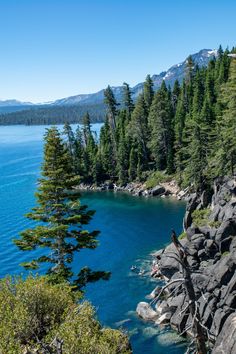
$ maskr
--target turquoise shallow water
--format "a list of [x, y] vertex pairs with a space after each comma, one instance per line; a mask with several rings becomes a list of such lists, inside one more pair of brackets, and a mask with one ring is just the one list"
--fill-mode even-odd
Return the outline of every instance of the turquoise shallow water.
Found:
[[[73, 265], [74, 269], [79, 270], [81, 266], [87, 265], [95, 269], [108, 270], [112, 272], [112, 276], [109, 282], [98, 282], [87, 287], [86, 296], [97, 308], [99, 319], [105, 324], [115, 328], [122, 326], [131, 336], [131, 342], [135, 354], [157, 353], [162, 354], [167, 351], [171, 354], [184, 354], [184, 344], [177, 344], [178, 337], [172, 332], [163, 330], [143, 322], [136, 317], [135, 312], [136, 305], [140, 301], [145, 301], [145, 297], [157, 284], [147, 276], [151, 261], [151, 252], [162, 247], [169, 242], [169, 236], [171, 228], [181, 231], [185, 204], [168, 199], [149, 199], [134, 197], [126, 194], [107, 192], [89, 192], [83, 193], [82, 201], [97, 211], [89, 228], [100, 230], [100, 245], [95, 251], [84, 250], [77, 256]], [[31, 258], [31, 254], [18, 251], [11, 239], [17, 237], [18, 232], [31, 225], [30, 221], [22, 216], [34, 205], [34, 194], [42, 157], [42, 138], [45, 127], [39, 126], [29, 127], [14, 126], [10, 127], [0, 127], [0, 198], [1, 242], [0, 277], [9, 274], [18, 274], [24, 271], [19, 267], [19, 263]], [[130, 271], [130, 267], [134, 264], [148, 272], [143, 276], [139, 276]], [[97, 131], [100, 126], [95, 126]]]

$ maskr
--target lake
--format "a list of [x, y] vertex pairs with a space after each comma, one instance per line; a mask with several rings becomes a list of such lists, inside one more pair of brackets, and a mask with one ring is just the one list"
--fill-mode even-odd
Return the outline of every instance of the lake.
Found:
[[[135, 354], [152, 354], [156, 353], [183, 354], [185, 350], [185, 343], [178, 343], [178, 337], [174, 332], [164, 330], [149, 323], [145, 323], [136, 317], [135, 310], [138, 302], [145, 301], [145, 296], [151, 292], [157, 283], [148, 276], [152, 259], [150, 253], [165, 246], [170, 241], [170, 231], [173, 227], [178, 232], [182, 232], [182, 220], [186, 204], [182, 202], [166, 199], [134, 197], [124, 193], [102, 192], [87, 192], [82, 194], [82, 202], [88, 204], [89, 208], [97, 211], [88, 229], [97, 229], [101, 231], [99, 238], [100, 246], [95, 250], [83, 250], [76, 256], [73, 266], [75, 271], [86, 265], [96, 270], [104, 270], [113, 272], [111, 278], [108, 282], [102, 281], [88, 285], [85, 297], [92, 301], [97, 310], [99, 318], [103, 324], [116, 328], [121, 327], [129, 333], [132, 346]], [[18, 264], [32, 258], [30, 252], [19, 251], [11, 240], [17, 237], [19, 232], [33, 225], [24, 216], [35, 203], [34, 194], [42, 160], [43, 136], [46, 126], [2, 126], [0, 130], [0, 195], [1, 241], [0, 275], [25, 273]], [[145, 270], [144, 276], [140, 276], [129, 270], [132, 264]], [[101, 125], [96, 123], [92, 128], [99, 133]]]

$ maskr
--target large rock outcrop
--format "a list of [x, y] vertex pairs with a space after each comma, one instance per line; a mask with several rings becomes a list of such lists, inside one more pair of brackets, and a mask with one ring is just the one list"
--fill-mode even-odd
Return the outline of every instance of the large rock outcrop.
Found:
[[[180, 241], [186, 252], [197, 303], [202, 324], [207, 328], [210, 337], [212, 354], [236, 354], [236, 230], [236, 180], [225, 178], [215, 182], [212, 194], [204, 192], [201, 196], [191, 195], [188, 201], [184, 222], [185, 238]], [[178, 282], [173, 282], [170, 288], [164, 290], [163, 295], [156, 306], [164, 309], [169, 314], [165, 316], [165, 321], [178, 331], [182, 332], [191, 324], [192, 318], [189, 312], [188, 299]], [[159, 256], [158, 263], [159, 274], [162, 274], [163, 279], [168, 283], [182, 277], [180, 263], [176, 261], [177, 253], [174, 244], [170, 244]], [[202, 216], [202, 220], [196, 220], [196, 215]], [[194, 213], [195, 209], [199, 212]]]

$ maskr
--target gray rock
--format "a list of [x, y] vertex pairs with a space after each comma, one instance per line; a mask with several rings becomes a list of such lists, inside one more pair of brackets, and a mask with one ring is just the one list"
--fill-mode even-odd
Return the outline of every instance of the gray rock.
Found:
[[193, 235], [191, 239], [191, 242], [197, 249], [201, 249], [203, 246], [205, 239], [206, 241], [206, 236], [205, 238], [204, 234], [200, 233]]
[[183, 310], [185, 305], [186, 305], [184, 301], [182, 301], [177, 308], [175, 312], [172, 316], [170, 320], [170, 325], [178, 331], [181, 332], [184, 330], [186, 323], [188, 319], [189, 313], [187, 310], [183, 312], [181, 311]]
[[162, 254], [163, 254], [164, 250], [165, 249], [161, 249], [157, 251], [153, 253], [152, 252], [152, 256], [158, 259], [160, 259]]
[[222, 287], [222, 291], [221, 298], [224, 299], [225, 299], [232, 293], [236, 290], [236, 273], [234, 273], [234, 274], [229, 282], [226, 286]]
[[202, 208], [206, 208], [209, 204], [211, 200], [212, 192], [210, 192], [206, 190], [205, 189], [201, 195], [200, 199], [200, 203], [202, 207]]
[[219, 248], [215, 241], [211, 239], [207, 239], [206, 241], [205, 239], [204, 245], [206, 252], [206, 253], [208, 256], [209, 257], [213, 257], [219, 250]]
[[236, 220], [228, 220], [224, 222], [223, 222], [219, 228], [216, 234], [215, 239], [218, 244], [220, 244], [222, 241], [230, 236], [236, 236]]
[[168, 311], [169, 305], [168, 307], [167, 301], [164, 300], [160, 302], [157, 302], [156, 306], [155, 304], [155, 309], [158, 314], [161, 315]]
[[223, 285], [227, 285], [234, 274], [236, 267], [236, 265], [234, 261], [230, 255], [222, 257], [216, 264], [215, 264], [207, 269], [206, 271], [209, 275], [209, 283], [207, 287], [207, 291], [211, 291], [215, 289], [215, 288], [219, 288]]
[[223, 326], [227, 318], [230, 314], [230, 313], [231, 312], [224, 309], [220, 308], [218, 309], [217, 309], [214, 315], [213, 321], [212, 325], [210, 329], [211, 333], [217, 338], [222, 329]]
[[209, 281], [209, 277], [207, 275], [199, 273], [192, 273], [192, 274], [191, 278], [196, 292], [197, 292], [202, 289], [205, 289]]
[[192, 244], [193, 243], [188, 243], [185, 248], [187, 252], [188, 255], [193, 256], [197, 256], [198, 251], [196, 245]]
[[216, 306], [218, 299], [216, 297], [212, 297], [207, 304], [206, 309], [205, 307], [204, 313], [202, 318], [203, 324], [209, 328], [211, 327], [213, 321], [214, 315], [215, 309], [216, 311]]
[[235, 291], [231, 293], [224, 299], [224, 304], [228, 306], [229, 308], [233, 308], [236, 309], [236, 291]]
[[144, 302], [140, 302], [137, 307], [136, 310], [137, 314], [143, 319], [149, 321], [153, 321], [157, 320], [158, 316], [157, 312], [153, 310], [151, 306], [148, 303]]
[[198, 253], [198, 257], [200, 260], [201, 261], [207, 260], [208, 258], [208, 256], [205, 250], [206, 249], [200, 249]]
[[196, 257], [189, 255], [191, 256], [187, 256], [187, 260], [189, 265], [192, 269], [197, 269], [199, 265], [198, 259]]
[[177, 252], [175, 247], [173, 243], [172, 243], [168, 246], [167, 246], [163, 253], [159, 262], [159, 267], [161, 271], [162, 274], [168, 278], [171, 278], [178, 270], [179, 272], [179, 262], [175, 259], [172, 257], [177, 257]]
[[167, 302], [168, 306], [172, 308], [176, 308], [182, 304], [183, 304], [185, 296], [183, 293], [180, 293], [179, 295], [172, 297], [168, 298]]
[[213, 209], [209, 217], [209, 220], [214, 221], [218, 221], [218, 217], [221, 210], [221, 208], [219, 204], [217, 204]]
[[226, 320], [220, 333], [216, 340], [215, 345], [212, 351], [212, 354], [235, 354], [236, 352], [236, 314], [234, 313], [229, 316]]
[[187, 208], [186, 206], [186, 211], [183, 224], [185, 230], [189, 227], [191, 226], [192, 222], [192, 216], [191, 216], [193, 211], [197, 208], [198, 204], [198, 197], [196, 193], [191, 195], [190, 196], [188, 199]]
[[187, 228], [186, 233], [189, 240], [191, 240], [191, 239], [194, 235], [199, 233], [199, 229], [197, 227], [191, 226]]
[[220, 250], [221, 253], [228, 252], [230, 248], [231, 243], [233, 238], [234, 237], [230, 236], [226, 238], [221, 241], [219, 246]]
[[158, 318], [155, 322], [156, 325], [164, 324], [168, 324], [172, 315], [172, 313], [170, 312], [166, 312]]
[[206, 225], [204, 226], [200, 226], [199, 228], [199, 232], [203, 234], [205, 237], [205, 238], [209, 238], [210, 236], [211, 231], [211, 227], [210, 227]]
[[152, 189], [151, 190], [151, 195], [153, 196], [157, 196], [161, 195], [165, 193], [165, 188], [162, 186], [158, 185]]
[[199, 314], [201, 318], [202, 318], [208, 303], [212, 297], [213, 295], [210, 293], [205, 293], [204, 295], [202, 294], [198, 300], [199, 310]]

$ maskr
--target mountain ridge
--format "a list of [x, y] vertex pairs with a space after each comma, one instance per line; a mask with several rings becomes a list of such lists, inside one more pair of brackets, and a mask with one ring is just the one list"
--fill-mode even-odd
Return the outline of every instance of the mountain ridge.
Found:
[[[9, 113], [12, 106], [12, 111], [18, 111], [22, 109], [29, 109], [35, 107], [41, 107], [64, 106], [79, 105], [99, 104], [103, 103], [103, 97], [104, 88], [94, 93], [84, 94], [80, 94], [58, 99], [52, 102], [40, 103], [22, 102], [18, 100], [14, 99], [4, 100], [0, 100], [0, 112], [5, 113]], [[182, 63], [176, 64], [172, 66], [166, 71], [160, 72], [162, 73], [152, 75], [152, 79], [154, 84], [154, 89], [156, 90], [160, 87], [163, 80], [165, 81], [167, 85], [173, 86], [174, 82], [177, 80], [182, 81], [184, 77], [187, 59], [187, 57]], [[217, 56], [217, 50], [207, 49], [203, 49], [198, 52], [191, 55], [195, 63], [200, 66], [206, 66], [210, 60]], [[132, 89], [133, 97], [135, 100], [141, 92], [143, 88], [143, 82], [136, 84]], [[112, 86], [115, 96], [118, 101], [121, 101], [122, 97], [122, 86]], [[8, 107], [8, 110], [7, 110], [3, 108]]]

